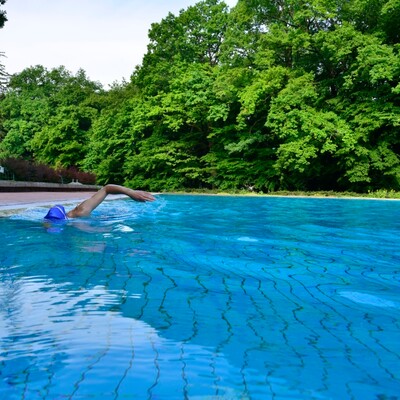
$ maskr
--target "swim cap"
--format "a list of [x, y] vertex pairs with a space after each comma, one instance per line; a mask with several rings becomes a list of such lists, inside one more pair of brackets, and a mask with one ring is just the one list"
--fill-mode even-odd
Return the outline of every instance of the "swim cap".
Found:
[[56, 205], [50, 209], [44, 218], [46, 219], [53, 220], [66, 220], [67, 218], [67, 216], [64, 207], [61, 205]]

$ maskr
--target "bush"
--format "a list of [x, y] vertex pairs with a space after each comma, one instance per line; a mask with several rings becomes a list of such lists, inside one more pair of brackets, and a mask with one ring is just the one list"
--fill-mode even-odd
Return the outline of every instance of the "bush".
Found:
[[76, 168], [74, 167], [70, 167], [72, 168], [64, 169], [59, 169], [58, 172], [59, 176], [63, 179], [64, 183], [68, 183], [74, 180], [78, 180], [80, 183], [85, 184], [95, 184], [96, 182], [96, 176], [92, 173], [80, 171]]
[[0, 165], [6, 168], [10, 177], [17, 181], [41, 182], [54, 183], [68, 183], [74, 180], [78, 180], [80, 183], [87, 184], [96, 184], [96, 177], [93, 173], [79, 171], [77, 168], [73, 167], [66, 169], [55, 169], [47, 165], [14, 158], [8, 158], [6, 159], [0, 160]]

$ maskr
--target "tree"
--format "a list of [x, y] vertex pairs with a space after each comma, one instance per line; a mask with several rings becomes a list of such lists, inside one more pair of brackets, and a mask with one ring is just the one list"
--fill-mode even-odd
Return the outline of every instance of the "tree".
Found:
[[[242, 106], [238, 118], [241, 129], [252, 129], [266, 138], [270, 137], [267, 144], [276, 147], [274, 168], [281, 187], [306, 189], [333, 188], [364, 190], [374, 189], [378, 187], [399, 188], [398, 157], [398, 137], [395, 133], [398, 122], [399, 53], [396, 47], [383, 43], [389, 37], [382, 34], [383, 26], [382, 17], [390, 9], [395, 12], [397, 1], [380, 2], [372, 0], [330, 2], [249, 0], [240, 1], [234, 11], [235, 24], [229, 28], [223, 60], [242, 72], [248, 79], [243, 88], [237, 92]], [[271, 72], [282, 67], [287, 69], [282, 81], [271, 80]], [[249, 138], [242, 143], [256, 143], [260, 147], [260, 142]], [[241, 148], [240, 142], [227, 148]], [[266, 124], [267, 131], [260, 126], [260, 122]], [[275, 85], [275, 91], [267, 90]], [[250, 49], [245, 48], [251, 42]]]
[[123, 184], [127, 175], [124, 171], [124, 166], [128, 156], [132, 153], [132, 149], [135, 145], [134, 128], [136, 124], [141, 132], [141, 130], [138, 113], [133, 122], [133, 116], [138, 105], [139, 99], [137, 89], [133, 84], [125, 84], [113, 86], [109, 91], [102, 96], [102, 106], [100, 111], [93, 124], [90, 135], [87, 153], [83, 162], [83, 169], [95, 172], [99, 183], [104, 184], [111, 182]]
[[82, 70], [74, 77], [62, 67], [49, 71], [40, 66], [32, 67], [13, 77], [1, 103], [2, 135], [0, 139], [0, 155], [17, 155], [65, 166], [75, 164], [96, 172], [100, 183], [126, 183], [152, 190], [210, 187], [225, 189], [251, 188], [260, 191], [287, 189], [315, 190], [324, 189], [365, 191], [379, 189], [400, 189], [400, 107], [399, 0], [240, 0], [232, 10], [219, 0], [204, 0], [176, 14], [168, 14], [161, 22], [153, 24], [149, 33], [149, 47], [142, 64], [132, 74], [131, 81], [104, 92], [96, 82], [89, 81]]
[[32, 159], [54, 165], [65, 167], [80, 165], [87, 150], [88, 135], [98, 110], [90, 104], [91, 95], [103, 93], [100, 84], [89, 81], [82, 70], [73, 75], [63, 67], [56, 68], [50, 71], [39, 65], [25, 69], [21, 73], [13, 75], [10, 80], [9, 88], [2, 102], [1, 113], [5, 135], [0, 144], [0, 157], [21, 157], [27, 159]]
[[159, 23], [153, 23], [149, 32], [149, 41], [148, 50], [143, 59], [142, 66], [138, 68], [133, 76], [137, 85], [148, 95], [154, 95], [162, 91], [167, 91], [170, 79], [175, 77], [171, 74], [171, 67], [175, 62], [188, 64], [196, 63], [216, 65], [219, 61], [220, 48], [223, 40], [228, 14], [228, 6], [219, 0], [204, 0], [182, 11], [176, 16], [170, 13]]
[[[7, 14], [5, 10], [0, 10], [0, 29], [4, 27], [5, 22], [7, 22], [7, 18], [6, 14]], [[5, 4], [7, 0], [0, 0], [0, 5], [4, 5]]]

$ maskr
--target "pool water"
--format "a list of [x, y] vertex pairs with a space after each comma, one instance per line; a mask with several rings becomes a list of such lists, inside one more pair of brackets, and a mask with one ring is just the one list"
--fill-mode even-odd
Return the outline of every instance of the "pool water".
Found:
[[154, 203], [136, 203], [128, 199], [105, 202], [87, 219], [70, 221], [65, 225], [47, 226], [43, 224], [44, 208], [39, 207], [0, 219], [0, 376], [0, 399], [333, 399], [392, 400], [400, 398], [400, 247], [400, 202], [365, 200], [159, 195]]

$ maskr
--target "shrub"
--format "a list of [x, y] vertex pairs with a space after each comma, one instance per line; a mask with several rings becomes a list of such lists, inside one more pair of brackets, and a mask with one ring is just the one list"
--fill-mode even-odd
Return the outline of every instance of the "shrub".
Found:
[[78, 180], [80, 183], [87, 184], [96, 184], [96, 176], [92, 173], [79, 171], [77, 168], [73, 167], [66, 169], [55, 169], [45, 164], [37, 163], [21, 159], [13, 158], [8, 158], [6, 159], [0, 160], [0, 165], [4, 167], [8, 172], [8, 178], [18, 181], [40, 182], [55, 183], [68, 183], [74, 180]]

